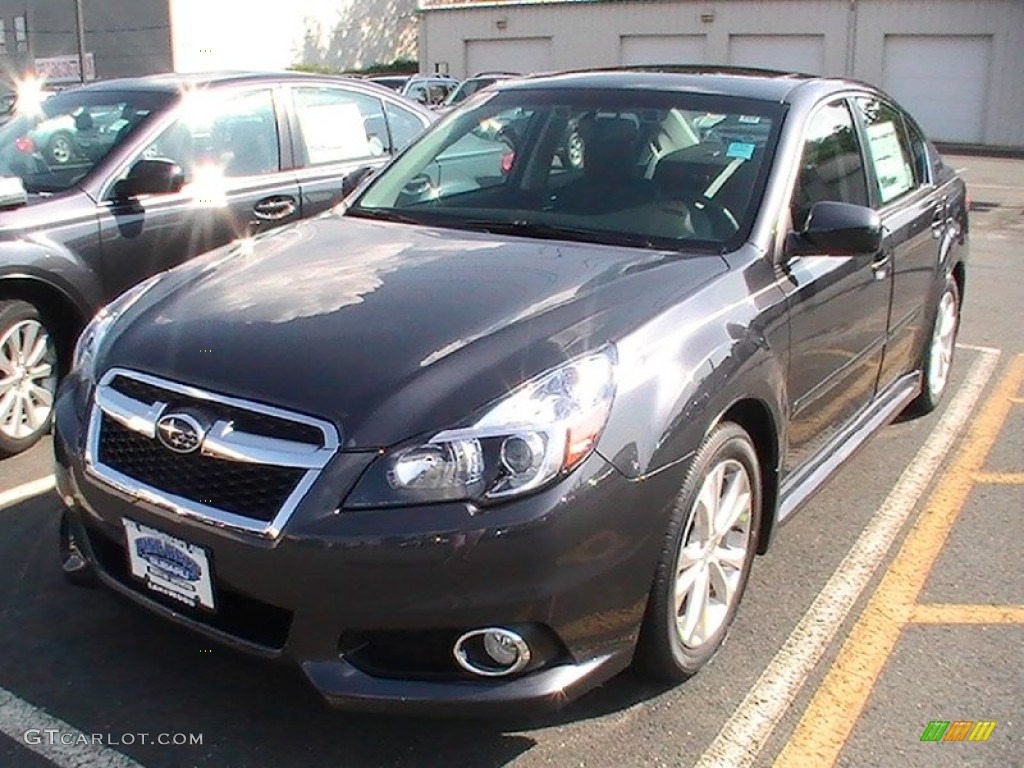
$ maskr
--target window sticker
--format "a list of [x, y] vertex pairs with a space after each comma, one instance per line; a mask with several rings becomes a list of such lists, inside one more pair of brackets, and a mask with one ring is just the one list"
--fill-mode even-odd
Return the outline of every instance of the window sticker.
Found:
[[737, 122], [755, 125], [760, 123], [760, 116], [740, 115]]
[[867, 126], [867, 135], [877, 179], [882, 203], [887, 203], [913, 187], [913, 175], [911, 167], [903, 152], [895, 125], [890, 121]]
[[726, 153], [727, 157], [745, 160], [750, 160], [754, 153], [756, 144], [744, 142], [730, 142]]
[[356, 104], [346, 103], [328, 103], [302, 106], [297, 111], [306, 143], [310, 164], [314, 165], [324, 163], [337, 162], [376, 154], [367, 136], [362, 114]]

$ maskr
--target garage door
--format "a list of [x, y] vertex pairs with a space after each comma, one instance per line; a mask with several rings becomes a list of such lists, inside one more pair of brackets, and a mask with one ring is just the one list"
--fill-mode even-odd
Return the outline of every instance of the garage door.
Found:
[[620, 62], [624, 65], [659, 64], [703, 64], [705, 60], [705, 35], [632, 35], [621, 37]]
[[824, 35], [732, 35], [729, 41], [729, 63], [738, 66], [765, 68], [793, 72], [821, 73], [824, 68]]
[[548, 71], [552, 69], [551, 38], [525, 38], [519, 39], [485, 40], [471, 40], [466, 42], [466, 74], [470, 75], [484, 71], [509, 71], [523, 74]]
[[984, 137], [984, 120], [988, 101], [988, 75], [991, 59], [992, 39], [987, 36], [914, 36], [890, 35], [885, 37], [883, 87], [907, 108], [921, 124], [930, 137], [937, 140], [964, 142], [981, 142]]

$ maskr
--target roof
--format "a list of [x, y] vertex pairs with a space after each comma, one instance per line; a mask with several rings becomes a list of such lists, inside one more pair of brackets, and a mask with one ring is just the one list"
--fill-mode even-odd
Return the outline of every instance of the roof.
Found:
[[347, 82], [368, 82], [356, 78], [291, 71], [220, 71], [200, 73], [172, 73], [149, 75], [139, 77], [104, 80], [91, 83], [79, 88], [95, 91], [134, 89], [143, 89], [159, 91], [177, 91], [186, 87], [197, 87], [226, 84], [234, 84], [272, 79], [276, 81], [331, 80], [343, 80]]
[[[530, 77], [502, 82], [501, 90], [530, 90], [538, 87], [574, 89], [587, 88], [636, 89], [670, 91], [695, 91], [708, 94], [784, 102], [796, 88], [810, 81], [826, 81], [817, 76], [800, 73], [726, 67], [704, 67], [667, 65], [605, 69], [596, 69]], [[843, 82], [836, 80], [837, 86]]]

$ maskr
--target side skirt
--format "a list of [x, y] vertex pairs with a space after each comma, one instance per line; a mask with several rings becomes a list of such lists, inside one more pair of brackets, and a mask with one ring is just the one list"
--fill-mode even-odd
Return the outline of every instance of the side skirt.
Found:
[[869, 407], [827, 444], [816, 457], [810, 460], [781, 484], [777, 523], [783, 522], [816, 492], [834, 472], [862, 447], [873, 434], [894, 420], [921, 391], [922, 377], [919, 371], [900, 377]]

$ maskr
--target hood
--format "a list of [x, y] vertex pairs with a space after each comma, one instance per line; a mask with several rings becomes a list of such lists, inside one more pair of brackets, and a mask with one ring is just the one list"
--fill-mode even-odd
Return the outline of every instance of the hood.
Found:
[[99, 363], [102, 369], [121, 365], [215, 391], [323, 417], [337, 423], [347, 448], [379, 447], [462, 422], [482, 406], [544, 370], [617, 338], [676, 298], [726, 269], [724, 259], [714, 254], [685, 255], [630, 248], [500, 236], [329, 216], [311, 220], [204, 256], [168, 273], [114, 328]]

